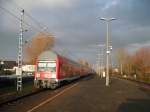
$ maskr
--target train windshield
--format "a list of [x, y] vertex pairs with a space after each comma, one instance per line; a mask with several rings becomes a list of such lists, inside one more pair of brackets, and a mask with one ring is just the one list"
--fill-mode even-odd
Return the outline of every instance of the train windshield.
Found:
[[44, 72], [44, 71], [49, 72], [56, 72], [56, 62], [39, 62], [38, 65], [38, 71], [41, 72], [41, 71]]

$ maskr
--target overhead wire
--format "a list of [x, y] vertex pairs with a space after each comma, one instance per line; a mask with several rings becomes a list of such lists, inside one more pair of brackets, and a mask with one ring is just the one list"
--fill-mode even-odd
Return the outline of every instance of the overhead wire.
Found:
[[[0, 9], [4, 10], [5, 12], [9, 14], [15, 18], [19, 21], [22, 20], [20, 18], [13, 13], [7, 9], [1, 6], [0, 5]], [[38, 28], [33, 26], [24, 20], [23, 23], [28, 26], [32, 28], [37, 31], [40, 31]]]
[[[39, 32], [41, 32], [43, 30], [44, 32], [45, 29], [43, 28], [49, 28], [47, 26], [43, 25], [32, 16], [25, 10], [25, 11], [24, 15], [28, 17], [28, 19], [29, 17], [31, 21], [32, 20], [38, 27], [38, 28], [30, 24], [26, 21], [24, 19], [23, 23], [28, 26]], [[13, 13], [9, 10], [5, 8], [0, 5], [0, 9], [1, 9], [7, 13], [15, 18], [19, 21], [21, 20], [20, 17], [19, 17]], [[25, 8], [20, 7], [15, 1], [12, 1], [13, 3], [16, 7], [19, 12]], [[72, 56], [78, 59], [80, 58], [76, 56], [78, 55], [73, 54], [71, 51], [67, 50], [68, 53], [69, 51], [68, 55]], [[64, 53], [64, 49], [63, 51], [62, 48], [59, 47], [58, 49], [61, 50], [62, 53], [61, 54], [65, 55], [67, 54], [62, 54]], [[5, 0], [7, 1], [9, 0]], [[66, 49], [65, 50], [66, 52]]]
[[[31, 21], [32, 20], [37, 26], [43, 30], [46, 30], [43, 28], [47, 28], [48, 30], [48, 27], [37, 20], [28, 12], [30, 11], [25, 10], [25, 11], [24, 15], [28, 17], [28, 19], [29, 17]], [[18, 10], [22, 10], [25, 9], [20, 6], [14, 1], [11, 2], [16, 6]], [[9, 0], [7, 0], [7, 1], [8, 1]]]

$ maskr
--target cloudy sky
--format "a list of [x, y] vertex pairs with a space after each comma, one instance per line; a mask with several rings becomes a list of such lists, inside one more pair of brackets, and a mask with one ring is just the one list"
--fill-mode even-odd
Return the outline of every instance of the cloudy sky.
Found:
[[112, 22], [111, 23], [111, 41], [113, 48], [113, 53], [118, 48], [126, 48], [131, 51], [144, 46], [150, 46], [150, 13], [149, 15], [150, 7], [150, 0], [35, 0], [37, 1], [29, 0], [0, 0], [0, 59], [6, 59], [17, 60], [17, 50], [19, 31], [19, 20], [20, 14], [19, 9], [20, 11], [22, 7], [25, 11], [25, 20], [27, 24], [25, 25], [25, 29], [28, 29], [28, 31], [24, 33], [24, 40], [29, 40], [40, 30], [46, 26], [47, 30], [55, 35], [56, 39], [56, 49], [61, 52], [65, 52], [69, 56], [75, 59], [83, 58], [87, 60], [92, 63], [96, 62], [97, 54], [99, 49], [97, 44], [104, 44], [106, 35], [106, 26], [105, 22], [99, 20], [100, 17], [104, 17], [108, 18], [113, 17], [118, 19]]

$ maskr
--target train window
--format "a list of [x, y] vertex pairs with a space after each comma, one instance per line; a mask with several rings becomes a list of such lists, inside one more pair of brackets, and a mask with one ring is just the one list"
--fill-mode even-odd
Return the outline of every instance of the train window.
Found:
[[56, 72], [56, 63], [51, 63], [43, 62], [39, 62], [38, 65], [38, 71], [42, 72], [41, 71], [55, 72]]
[[47, 71], [54, 72], [56, 72], [56, 63], [47, 63]]
[[38, 67], [46, 67], [46, 63], [40, 63], [39, 62]]
[[47, 67], [56, 67], [56, 63], [47, 63]]
[[46, 65], [46, 63], [40, 63], [42, 62], [38, 63], [38, 71], [45, 71]]

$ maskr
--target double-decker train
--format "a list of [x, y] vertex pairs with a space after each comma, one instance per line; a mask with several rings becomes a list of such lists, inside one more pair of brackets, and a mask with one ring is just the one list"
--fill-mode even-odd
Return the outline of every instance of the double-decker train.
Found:
[[58, 87], [62, 82], [69, 82], [84, 76], [88, 75], [92, 73], [92, 69], [88, 68], [90, 67], [84, 66], [82, 65], [63, 56], [62, 56], [57, 53], [53, 51], [46, 51], [42, 53], [38, 56], [38, 57], [36, 61], [35, 70], [34, 83], [36, 88], [49, 88], [54, 89]]

